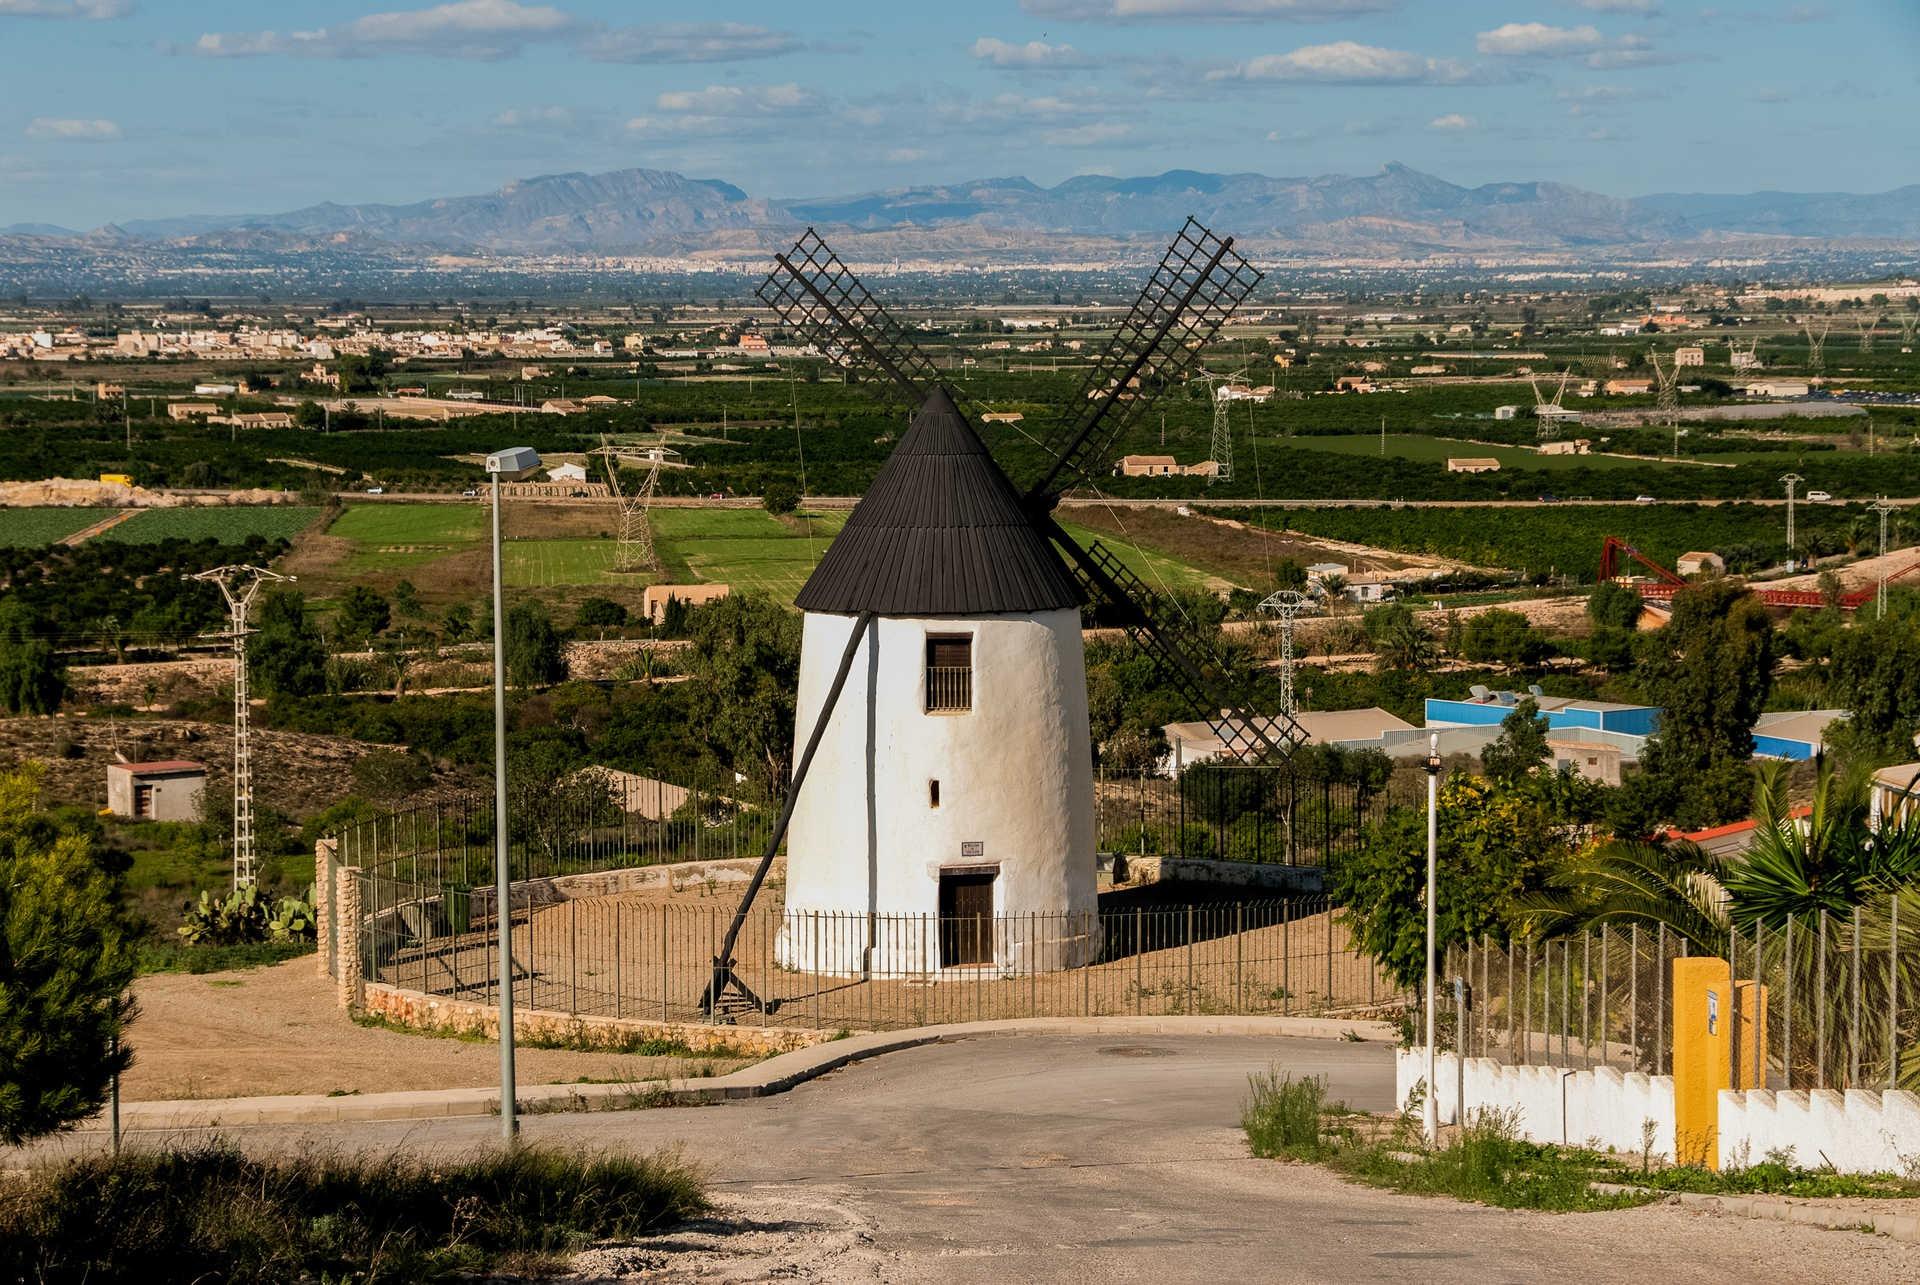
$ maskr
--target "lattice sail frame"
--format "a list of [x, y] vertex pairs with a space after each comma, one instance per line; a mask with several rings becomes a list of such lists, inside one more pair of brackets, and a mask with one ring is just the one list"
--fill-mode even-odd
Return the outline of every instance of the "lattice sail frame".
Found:
[[811, 226], [785, 255], [776, 255], [776, 265], [755, 293], [787, 326], [821, 349], [828, 359], [844, 366], [867, 365], [889, 376], [904, 393], [918, 404], [939, 380], [939, 371], [899, 322], [886, 311]]
[[1030, 490], [1035, 496], [1055, 496], [1091, 472], [1090, 465], [1104, 456], [1149, 406], [1148, 383], [1177, 383], [1195, 366], [1204, 348], [1264, 276], [1233, 248], [1233, 238], [1220, 238], [1190, 216], [1152, 273], [1136, 301], [1082, 382], [1072, 415], [1047, 444], [1054, 461]]

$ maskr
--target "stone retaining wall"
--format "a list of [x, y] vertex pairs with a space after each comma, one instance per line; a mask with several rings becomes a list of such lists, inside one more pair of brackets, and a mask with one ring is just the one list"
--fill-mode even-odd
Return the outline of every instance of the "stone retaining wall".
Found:
[[[832, 1033], [806, 1029], [723, 1026], [616, 1018], [578, 1017], [561, 1012], [515, 1007], [514, 1024], [516, 1039], [524, 1044], [550, 1043], [585, 1049], [616, 1050], [642, 1040], [678, 1041], [697, 1053], [738, 1054], [755, 1057], [771, 1056], [822, 1043], [834, 1037]], [[417, 1030], [499, 1038], [499, 1019], [497, 1006], [424, 994], [379, 983], [367, 983], [364, 988], [364, 1011], [391, 1023]]]
[[1114, 860], [1114, 882], [1133, 886], [1163, 882], [1239, 889], [1251, 892], [1318, 895], [1325, 891], [1324, 872], [1321, 868], [1241, 861], [1222, 861], [1165, 856], [1116, 854]]

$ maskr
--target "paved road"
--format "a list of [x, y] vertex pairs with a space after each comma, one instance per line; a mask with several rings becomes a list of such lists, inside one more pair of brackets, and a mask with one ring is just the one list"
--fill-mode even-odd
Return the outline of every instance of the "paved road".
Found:
[[[1529, 1215], [1356, 1188], [1314, 1168], [1250, 1159], [1235, 1124], [1248, 1073], [1272, 1066], [1329, 1077], [1332, 1094], [1362, 1109], [1391, 1107], [1391, 1061], [1385, 1046], [1308, 1039], [1002, 1036], [902, 1052], [843, 1070], [783, 1096], [706, 1108], [527, 1118], [527, 1138], [622, 1147], [680, 1146], [707, 1167], [725, 1218], [598, 1261], [602, 1269], [645, 1267], [650, 1279], [998, 1282], [1372, 1281], [1415, 1278], [1438, 1285], [1550, 1281], [1878, 1282], [1920, 1280], [1920, 1251], [1884, 1239], [1654, 1208], [1599, 1215]], [[479, 1119], [300, 1131], [238, 1130], [250, 1145], [304, 1147], [321, 1143], [458, 1150], [491, 1141], [496, 1122]]]

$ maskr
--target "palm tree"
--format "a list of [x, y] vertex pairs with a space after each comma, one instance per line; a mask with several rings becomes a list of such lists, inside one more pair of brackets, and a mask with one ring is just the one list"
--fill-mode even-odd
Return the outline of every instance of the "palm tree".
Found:
[[1378, 666], [1383, 671], [1399, 670], [1411, 673], [1421, 673], [1429, 670], [1439, 661], [1439, 648], [1431, 633], [1417, 620], [1409, 616], [1391, 622], [1377, 643]]
[[1582, 850], [1550, 877], [1547, 889], [1520, 900], [1520, 917], [1526, 935], [1537, 940], [1567, 936], [1593, 928], [1637, 923], [1650, 927], [1662, 926], [1696, 950], [1709, 953], [1725, 948], [1729, 919], [1728, 896], [1718, 877], [1723, 863], [1690, 841], [1661, 844], [1635, 840], [1614, 840]]

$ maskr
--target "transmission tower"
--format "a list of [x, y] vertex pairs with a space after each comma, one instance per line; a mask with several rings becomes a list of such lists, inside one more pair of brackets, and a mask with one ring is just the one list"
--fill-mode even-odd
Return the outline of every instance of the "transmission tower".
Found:
[[250, 699], [246, 640], [249, 633], [249, 612], [262, 584], [270, 581], [289, 582], [296, 579], [258, 566], [238, 564], [214, 568], [185, 577], [191, 580], [216, 583], [229, 607], [231, 619], [230, 633], [234, 658], [232, 854], [234, 889], [250, 886], [256, 882], [250, 751]]
[[1915, 339], [1916, 330], [1920, 328], [1920, 312], [1909, 311], [1898, 316], [1897, 321], [1902, 333], [1903, 352], [1910, 351]]
[[648, 513], [650, 503], [656, 491], [661, 468], [668, 451], [663, 447], [648, 448], [646, 455], [650, 466], [641, 487], [631, 496], [623, 496], [619, 484], [617, 458], [622, 453], [603, 436], [602, 445], [591, 453], [602, 457], [609, 484], [610, 493], [618, 508], [620, 524], [616, 549], [615, 569], [620, 571], [659, 570]]
[[1572, 371], [1569, 367], [1562, 372], [1551, 400], [1546, 397], [1537, 380], [1530, 376], [1529, 381], [1536, 399], [1534, 413], [1538, 421], [1537, 438], [1543, 441], [1557, 439], [1563, 400]]
[[1883, 496], [1878, 498], [1868, 511], [1875, 513], [1879, 521], [1879, 541], [1878, 546], [1880, 562], [1876, 599], [1877, 606], [1876, 619], [1884, 618], [1886, 603], [1887, 569], [1885, 560], [1888, 550], [1888, 528], [1890, 515], [1897, 511], [1897, 507]]
[[1799, 483], [1805, 480], [1802, 476], [1795, 473], [1789, 473], [1778, 479], [1786, 486], [1786, 538], [1789, 554], [1792, 554], [1795, 547], [1795, 510], [1796, 488]]
[[1210, 455], [1216, 466], [1216, 472], [1207, 480], [1211, 483], [1232, 480], [1231, 399], [1227, 392], [1235, 383], [1246, 379], [1248, 372], [1244, 368], [1238, 371], [1220, 374], [1202, 370], [1201, 377], [1209, 385], [1213, 407], [1212, 441]]
[[1803, 324], [1808, 339], [1809, 351], [1808, 365], [1811, 372], [1818, 374], [1824, 371], [1823, 347], [1832, 325], [1831, 319], [1823, 319], [1817, 329], [1812, 318], [1808, 318]]
[[1281, 632], [1281, 704], [1284, 714], [1291, 719], [1297, 712], [1294, 682], [1295, 663], [1294, 646], [1294, 625], [1297, 617], [1313, 609], [1313, 600], [1310, 595], [1294, 590], [1278, 590], [1259, 603], [1259, 610], [1275, 616], [1279, 619]]
[[1729, 361], [1731, 368], [1736, 371], [1760, 369], [1762, 364], [1757, 355], [1757, 339], [1750, 341], [1743, 350], [1736, 341], [1730, 341], [1729, 346], [1730, 350]]
[[1871, 353], [1873, 349], [1873, 339], [1874, 331], [1881, 319], [1877, 315], [1859, 320], [1857, 324], [1860, 333], [1859, 348], [1860, 353]]
[[1671, 358], [1666, 366], [1662, 366], [1658, 352], [1649, 352], [1649, 358], [1656, 376], [1657, 388], [1657, 405], [1656, 416], [1662, 424], [1672, 428], [1678, 423], [1678, 357]]

